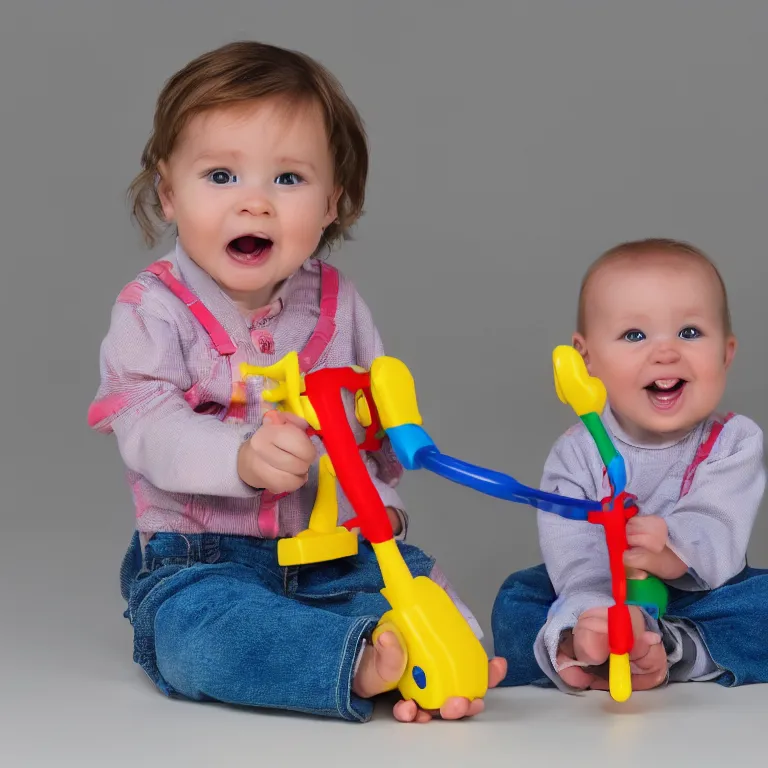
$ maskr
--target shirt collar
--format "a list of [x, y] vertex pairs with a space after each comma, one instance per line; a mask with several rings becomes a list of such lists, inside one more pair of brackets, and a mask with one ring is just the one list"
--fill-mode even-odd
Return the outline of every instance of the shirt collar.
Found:
[[697, 424], [693, 429], [681, 437], [661, 442], [645, 442], [631, 436], [621, 427], [609, 403], [607, 403], [602, 415], [604, 425], [611, 435], [617, 440], [622, 443], [629, 446], [649, 450], [662, 450], [681, 443], [689, 438], [691, 434], [695, 432], [701, 428], [701, 424]]
[[211, 276], [188, 256], [177, 237], [175, 247], [176, 259], [182, 278], [207, 307], [218, 316], [219, 311], [209, 304], [214, 303], [219, 306], [224, 304], [231, 308], [250, 329], [257, 323], [276, 316], [281, 313], [288, 298], [295, 286], [297, 275], [310, 264], [310, 259], [304, 262], [299, 269], [283, 281], [270, 302], [266, 305], [246, 313], [242, 312], [231, 298], [220, 287]]

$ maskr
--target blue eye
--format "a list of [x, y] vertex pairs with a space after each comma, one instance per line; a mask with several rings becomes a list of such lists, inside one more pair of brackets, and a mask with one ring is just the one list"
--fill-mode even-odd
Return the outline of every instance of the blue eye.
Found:
[[699, 338], [702, 334], [697, 328], [693, 327], [685, 327], [678, 334], [681, 339], [688, 340], [693, 340]]
[[645, 339], [645, 334], [641, 331], [633, 329], [633, 330], [628, 331], [623, 335], [624, 340], [631, 342], [637, 342], [641, 341]]
[[237, 177], [226, 170], [222, 169], [217, 169], [207, 174], [207, 178], [217, 185], [223, 185], [237, 181]]
[[280, 185], [294, 185], [299, 184], [303, 181], [302, 177], [295, 173], [291, 172], [286, 172], [276, 177], [275, 182]]

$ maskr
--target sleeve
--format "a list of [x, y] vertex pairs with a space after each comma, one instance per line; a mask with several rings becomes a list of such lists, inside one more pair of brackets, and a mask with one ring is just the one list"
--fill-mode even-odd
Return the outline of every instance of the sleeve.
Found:
[[[403, 528], [397, 538], [405, 540], [408, 528], [408, 516], [404, 503], [396, 489], [404, 471], [394, 452], [389, 439], [385, 437], [380, 450], [365, 457], [370, 476], [384, 505], [396, 510]], [[385, 354], [383, 342], [375, 325], [369, 308], [356, 289], [352, 288], [352, 317], [356, 364], [366, 369], [370, 368], [374, 359]]]
[[141, 303], [116, 302], [113, 308], [109, 330], [101, 346], [100, 359], [101, 382], [96, 397], [89, 410], [89, 426], [100, 433], [115, 433], [122, 459], [129, 469], [141, 474], [157, 487], [168, 492], [247, 498], [257, 497], [260, 492], [241, 481], [237, 469], [238, 448], [252, 430], [252, 425], [223, 423], [214, 416], [196, 413], [184, 398], [184, 394], [193, 384], [185, 362], [179, 330], [161, 307], [149, 309], [150, 301], [147, 290]]
[[708, 458], [698, 466], [689, 492], [680, 499], [666, 520], [669, 532], [669, 547], [689, 568], [688, 573], [671, 584], [680, 589], [692, 591], [716, 589], [734, 577], [744, 567], [747, 549], [766, 485], [766, 470], [764, 462], [763, 433], [755, 423], [743, 416], [734, 416], [723, 428]]
[[[556, 656], [562, 633], [574, 627], [580, 615], [590, 608], [613, 605], [608, 554], [602, 527], [585, 522], [566, 519], [540, 510], [537, 514], [540, 547], [548, 573], [557, 597], [549, 611], [546, 623], [536, 638], [534, 652], [540, 667], [561, 690], [570, 690], [559, 677]], [[598, 493], [585, 451], [574, 434], [566, 433], [554, 445], [545, 463], [541, 485], [542, 490], [578, 499], [597, 498]]]

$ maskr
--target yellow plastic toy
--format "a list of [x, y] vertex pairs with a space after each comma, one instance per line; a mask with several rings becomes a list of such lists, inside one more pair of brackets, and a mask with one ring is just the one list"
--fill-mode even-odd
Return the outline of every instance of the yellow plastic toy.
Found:
[[[628, 657], [633, 641], [626, 596], [628, 583], [622, 561], [626, 543], [625, 521], [638, 511], [627, 501], [625, 467], [599, 419], [607, 397], [602, 382], [589, 376], [579, 353], [571, 347], [558, 347], [552, 356], [557, 397], [572, 406], [595, 439], [615, 493], [610, 500], [597, 501], [570, 498], [524, 486], [510, 476], [455, 459], [440, 452], [422, 426], [413, 377], [402, 361], [384, 355], [374, 360], [369, 371], [356, 367], [322, 369], [302, 376], [296, 352], [268, 367], [242, 366], [243, 376], [263, 376], [276, 384], [264, 392], [264, 399], [307, 420], [309, 434], [319, 436], [328, 452], [321, 457], [318, 493], [307, 530], [278, 543], [279, 562], [284, 565], [312, 563], [356, 555], [358, 538], [350, 531], [356, 527], [372, 545], [385, 582], [382, 593], [391, 607], [381, 619], [373, 636], [388, 628], [397, 633], [409, 657], [405, 673], [397, 685], [404, 697], [427, 709], [439, 709], [449, 697], [483, 698], [488, 688], [488, 658], [477, 638], [446, 592], [428, 577], [413, 577], [400, 553], [385, 509], [360, 456], [360, 450], [376, 451], [385, 433], [405, 470], [423, 468], [486, 494], [567, 517], [604, 525], [608, 547], [615, 605], [609, 609], [610, 691], [614, 699], [624, 702], [632, 692]], [[342, 389], [353, 393], [355, 419], [366, 429], [363, 442], [357, 445], [342, 398]], [[335, 483], [339, 481], [357, 516], [340, 527]], [[639, 596], [647, 580], [634, 587]], [[652, 602], [646, 592], [641, 604]]]
[[596, 444], [612, 487], [612, 494], [602, 510], [588, 513], [586, 520], [604, 526], [610, 564], [614, 604], [608, 610], [609, 636], [609, 690], [613, 699], [620, 702], [626, 701], [632, 694], [630, 656], [634, 640], [628, 604], [653, 605], [660, 616], [666, 608], [666, 588], [661, 581], [653, 577], [640, 580], [627, 579], [623, 559], [627, 547], [626, 521], [638, 511], [636, 506], [627, 504], [626, 471], [623, 459], [614, 446], [599, 416], [606, 404], [606, 391], [602, 382], [589, 374], [583, 359], [575, 347], [559, 346], [553, 351], [553, 365], [556, 391], [562, 402], [570, 405], [582, 421]]
[[[488, 686], [488, 657], [478, 639], [445, 590], [426, 576], [413, 577], [399, 550], [386, 511], [360, 457], [360, 450], [376, 450], [380, 445], [380, 431], [421, 424], [413, 379], [405, 365], [395, 358], [379, 357], [368, 372], [358, 368], [325, 369], [301, 376], [296, 352], [291, 353], [270, 367], [241, 366], [242, 376], [260, 375], [277, 383], [263, 394], [265, 400], [308, 421], [310, 434], [320, 435], [327, 452], [321, 457], [318, 493], [307, 530], [278, 543], [278, 558], [281, 565], [317, 562], [353, 555], [357, 553], [357, 538], [350, 529], [357, 527], [372, 545], [385, 585], [382, 593], [392, 608], [382, 616], [372, 638], [386, 630], [394, 631], [408, 655], [404, 676], [395, 684], [405, 699], [413, 699], [424, 709], [438, 709], [451, 697], [463, 697], [471, 700], [485, 696]], [[340, 395], [343, 388], [355, 393], [355, 417], [366, 430], [366, 438], [360, 446], [356, 442]], [[358, 517], [339, 527], [335, 483], [338, 478]]]

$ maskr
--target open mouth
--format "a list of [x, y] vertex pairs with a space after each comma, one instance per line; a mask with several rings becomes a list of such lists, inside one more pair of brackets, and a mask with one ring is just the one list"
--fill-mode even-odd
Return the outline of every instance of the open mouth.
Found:
[[228, 254], [233, 258], [243, 263], [254, 263], [261, 262], [269, 253], [273, 245], [273, 240], [261, 236], [251, 235], [245, 235], [236, 238], [230, 241], [227, 247]]
[[671, 394], [680, 391], [687, 382], [683, 379], [667, 379], [663, 380], [657, 380], [646, 386], [645, 389], [650, 392], [658, 394]]
[[655, 380], [645, 387], [653, 404], [658, 408], [663, 409], [668, 409], [674, 406], [678, 401], [687, 382], [684, 379], [677, 378], [673, 379], [663, 379]]

